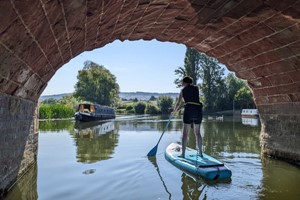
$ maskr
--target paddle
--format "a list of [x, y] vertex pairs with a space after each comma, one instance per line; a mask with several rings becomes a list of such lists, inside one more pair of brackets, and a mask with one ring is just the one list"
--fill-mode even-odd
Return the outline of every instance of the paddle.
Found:
[[157, 146], [155, 146], [151, 149], [147, 155], [148, 157], [151, 156], [155, 156], [157, 152], [158, 145], [164, 133], [169, 125], [172, 118], [173, 118], [172, 114], [169, 118], [169, 119], [166, 125], [165, 126], [163, 131], [156, 145]]

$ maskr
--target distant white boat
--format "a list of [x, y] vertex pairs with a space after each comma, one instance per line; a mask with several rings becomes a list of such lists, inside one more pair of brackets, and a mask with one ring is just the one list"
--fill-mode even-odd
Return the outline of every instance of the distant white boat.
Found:
[[242, 109], [242, 114], [241, 112], [242, 117], [259, 117], [259, 114], [257, 109]]

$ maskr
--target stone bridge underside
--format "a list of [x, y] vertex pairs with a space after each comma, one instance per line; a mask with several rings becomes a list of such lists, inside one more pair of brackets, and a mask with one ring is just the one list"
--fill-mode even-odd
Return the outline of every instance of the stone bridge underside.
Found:
[[263, 153], [296, 162], [300, 162], [300, 27], [300, 1], [294, 0], [153, 0], [1, 0], [0, 5], [0, 155], [0, 190], [8, 187], [17, 177], [18, 172], [22, 171], [33, 161], [36, 154], [36, 131], [33, 127], [33, 116], [37, 100], [51, 78], [62, 65], [80, 53], [101, 47], [115, 40], [150, 40], [154, 39], [179, 43], [187, 45], [216, 58], [223, 63], [239, 77], [247, 80], [254, 93], [255, 101], [260, 113], [262, 123], [261, 140]]

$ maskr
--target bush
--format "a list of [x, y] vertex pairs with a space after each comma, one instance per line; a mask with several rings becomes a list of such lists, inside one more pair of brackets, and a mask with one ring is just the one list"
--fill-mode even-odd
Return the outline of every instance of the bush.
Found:
[[41, 105], [39, 109], [39, 118], [42, 119], [53, 119], [66, 118], [70, 118], [74, 116], [75, 111], [72, 107], [63, 105], [56, 104], [52, 104], [50, 105]]
[[134, 109], [135, 108], [131, 105], [129, 105], [126, 107], [126, 111], [129, 111]]
[[160, 96], [157, 103], [160, 110], [162, 114], [168, 114], [170, 113], [173, 106], [173, 99], [171, 97], [167, 96]]
[[149, 102], [146, 106], [146, 108], [145, 113], [148, 114], [159, 114], [159, 110], [158, 107], [150, 103]]
[[136, 104], [134, 108], [136, 114], [144, 114], [145, 112], [146, 104], [142, 102], [140, 102]]

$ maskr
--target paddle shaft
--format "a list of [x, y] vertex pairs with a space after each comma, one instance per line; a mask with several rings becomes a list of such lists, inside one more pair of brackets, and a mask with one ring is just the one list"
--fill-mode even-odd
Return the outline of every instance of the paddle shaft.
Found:
[[163, 131], [156, 145], [157, 147], [160, 141], [161, 141], [162, 137], [164, 134], [170, 123], [173, 116], [171, 115], [169, 118], [169, 119], [166, 125], [165, 126]]

